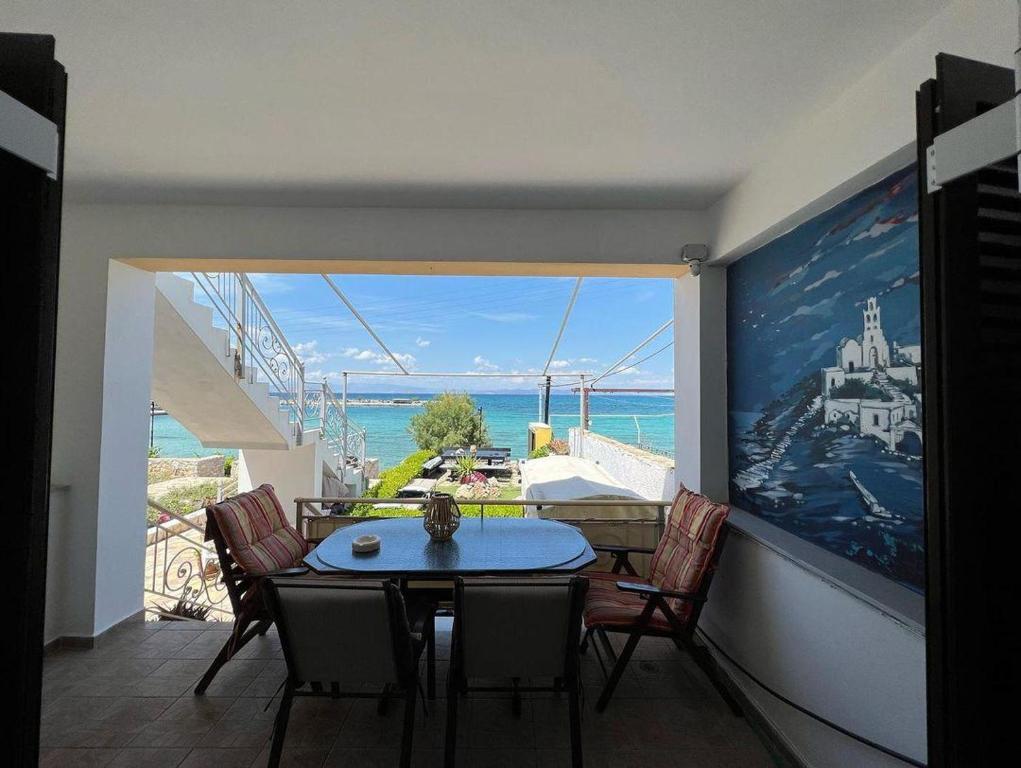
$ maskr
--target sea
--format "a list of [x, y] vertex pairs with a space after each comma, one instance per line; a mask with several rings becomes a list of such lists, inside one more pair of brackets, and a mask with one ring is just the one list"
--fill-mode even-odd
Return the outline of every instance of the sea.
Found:
[[[590, 430], [606, 436], [671, 456], [674, 448], [674, 396], [602, 394], [595, 393], [589, 395]], [[348, 405], [349, 417], [367, 430], [367, 457], [379, 457], [381, 468], [393, 466], [417, 449], [409, 431], [409, 418], [423, 410], [421, 406], [397, 405], [370, 406]], [[481, 408], [493, 447], [510, 448], [513, 459], [527, 456], [527, 427], [529, 422], [540, 420], [541, 402], [536, 394], [472, 394], [476, 407]], [[205, 447], [182, 425], [168, 414], [153, 416], [152, 443], [162, 457], [190, 457], [220, 454], [236, 456], [237, 450]], [[552, 394], [549, 418], [556, 438], [567, 440], [569, 428], [578, 426], [580, 421], [580, 396], [576, 394]], [[427, 401], [432, 395], [401, 393], [352, 393], [349, 398], [369, 400], [412, 399]]]

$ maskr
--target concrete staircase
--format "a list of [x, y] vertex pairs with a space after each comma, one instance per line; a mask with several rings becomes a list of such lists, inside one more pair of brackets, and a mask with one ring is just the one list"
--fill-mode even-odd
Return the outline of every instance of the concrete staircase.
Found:
[[271, 394], [269, 385], [255, 376], [251, 367], [236, 371], [235, 351], [230, 342], [233, 335], [214, 324], [213, 309], [194, 301], [194, 283], [167, 273], [156, 276], [155, 347], [152, 383], [152, 398], [199, 439], [205, 447], [287, 450], [295, 446], [297, 435], [296, 428], [279, 398]]

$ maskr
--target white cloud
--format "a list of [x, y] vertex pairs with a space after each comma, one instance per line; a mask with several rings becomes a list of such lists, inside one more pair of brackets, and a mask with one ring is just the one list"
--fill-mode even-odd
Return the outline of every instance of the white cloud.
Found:
[[550, 368], [557, 369], [562, 369], [570, 367], [572, 361], [568, 360], [553, 360], [550, 364]]
[[291, 292], [294, 288], [294, 281], [292, 276], [263, 273], [250, 273], [249, 277], [259, 293], [264, 295], [286, 293]]
[[416, 339], [416, 345], [421, 348], [425, 348], [431, 346], [431, 340], [422, 338], [421, 336]]
[[[391, 365], [394, 363], [386, 353], [365, 349], [360, 349], [356, 347], [348, 347], [341, 353], [343, 357], [359, 361], [367, 361], [379, 365]], [[394, 353], [394, 357], [398, 360], [406, 367], [414, 365], [417, 361], [413, 355], [406, 353]]]
[[350, 347], [345, 349], [342, 353], [344, 357], [362, 361], [375, 359], [377, 354], [370, 350], [364, 350], [354, 347]]
[[482, 319], [500, 323], [517, 323], [535, 319], [537, 315], [521, 312], [470, 312], [468, 314]]
[[821, 278], [805, 287], [804, 292], [813, 290], [828, 281], [837, 278], [843, 273], [836, 270], [828, 270]]
[[499, 370], [499, 366], [493, 363], [484, 357], [480, 355], [474, 358], [473, 362], [477, 370], [484, 371], [495, 371]]
[[306, 364], [316, 365], [320, 364], [328, 359], [330, 355], [319, 350], [317, 340], [296, 344], [292, 347], [301, 361]]

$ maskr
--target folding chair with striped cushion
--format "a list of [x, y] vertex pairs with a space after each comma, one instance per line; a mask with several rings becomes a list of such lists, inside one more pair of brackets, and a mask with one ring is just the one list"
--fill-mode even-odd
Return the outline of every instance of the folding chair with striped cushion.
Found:
[[[599, 640], [613, 666], [597, 704], [597, 711], [604, 710], [640, 639], [646, 635], [671, 638], [679, 649], [687, 650], [707, 674], [735, 713], [741, 713], [736, 703], [715, 675], [708, 652], [693, 640], [694, 631], [721, 553], [727, 530], [725, 524], [730, 508], [682, 487], [674, 500], [665, 531], [656, 549], [619, 546], [593, 546], [594, 551], [608, 552], [614, 560], [610, 573], [586, 573], [591, 581], [584, 608], [585, 634], [581, 648], [583, 653], [594, 637]], [[635, 552], [652, 555], [649, 579], [641, 579], [629, 561], [628, 555]], [[621, 654], [616, 654], [607, 636], [608, 631], [629, 634]], [[597, 645], [592, 644], [602, 665], [603, 661]]]
[[206, 509], [206, 541], [213, 541], [219, 560], [222, 577], [232, 606], [235, 619], [233, 631], [195, 689], [195, 694], [203, 694], [221, 667], [256, 635], [264, 635], [273, 622], [265, 607], [259, 588], [260, 582], [269, 575], [300, 575], [309, 572], [301, 561], [311, 548], [308, 542], [288, 521], [272, 486], [264, 484], [253, 490], [234, 496]]

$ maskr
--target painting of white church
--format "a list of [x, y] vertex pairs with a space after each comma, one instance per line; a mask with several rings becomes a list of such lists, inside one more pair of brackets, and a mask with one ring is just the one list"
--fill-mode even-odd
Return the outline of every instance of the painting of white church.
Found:
[[836, 366], [821, 369], [821, 385], [824, 401], [824, 420], [830, 425], [846, 422], [856, 427], [862, 436], [872, 436], [882, 441], [890, 451], [902, 451], [917, 455], [921, 453], [922, 433], [920, 422], [922, 396], [919, 387], [922, 347], [918, 344], [899, 345], [896, 341], [891, 346], [883, 332], [880, 307], [875, 297], [869, 297], [863, 310], [863, 330], [858, 337], [842, 339], [836, 350]]
[[899, 171], [728, 266], [727, 278], [728, 396], [728, 436], [731, 504], [916, 591], [924, 589], [923, 400], [917, 211], [917, 172], [913, 166]]

